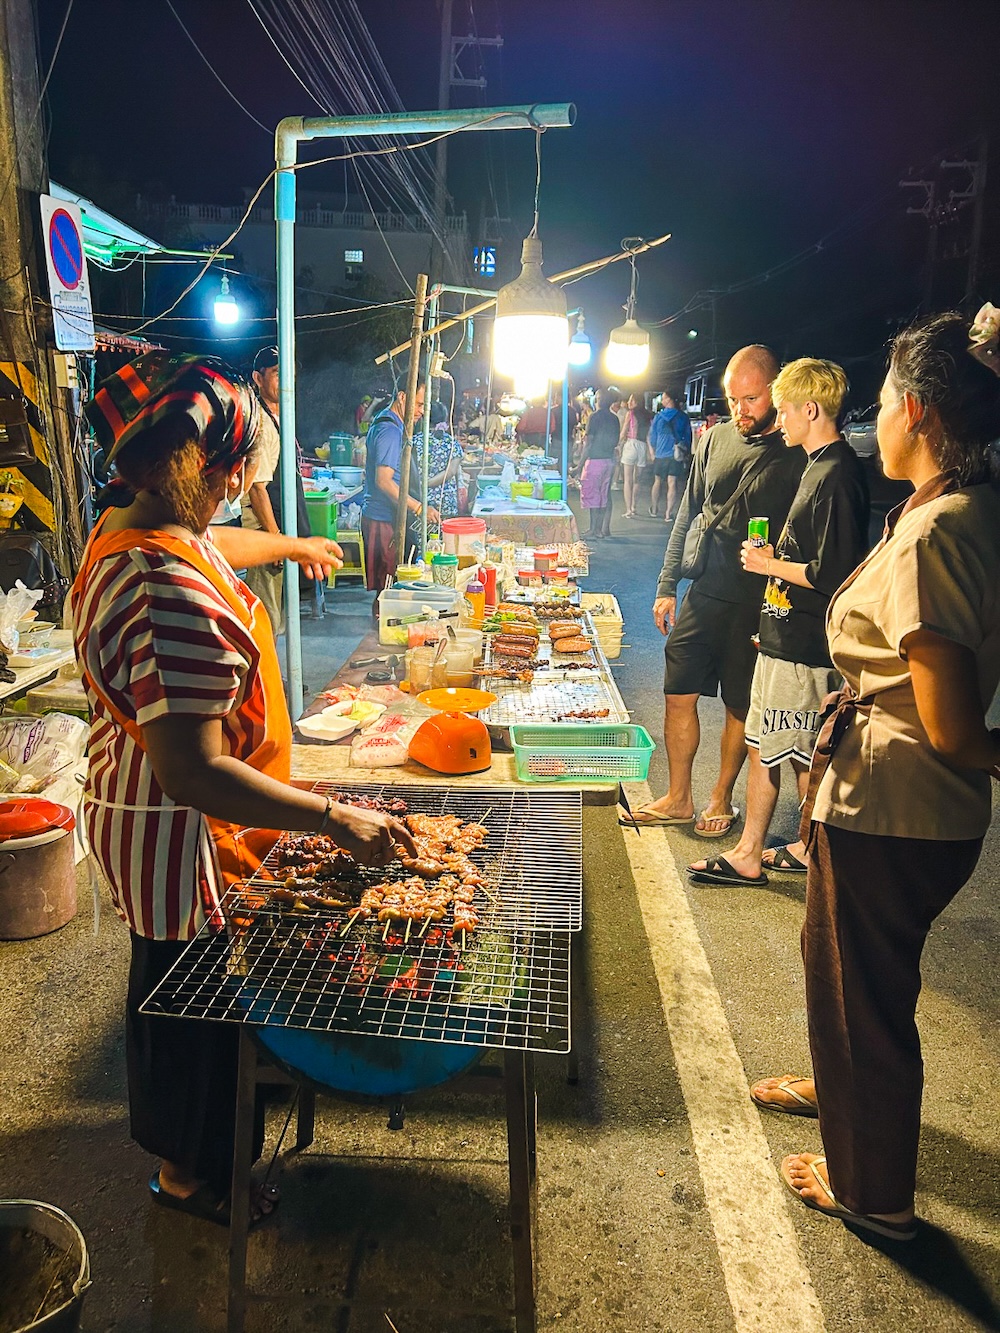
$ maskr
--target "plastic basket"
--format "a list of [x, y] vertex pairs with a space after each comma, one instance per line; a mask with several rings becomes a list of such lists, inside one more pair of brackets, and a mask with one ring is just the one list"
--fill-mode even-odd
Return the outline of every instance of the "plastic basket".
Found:
[[513, 724], [509, 729], [518, 778], [526, 782], [567, 783], [645, 780], [655, 744], [645, 728], [632, 724], [599, 725], [566, 723], [545, 725]]

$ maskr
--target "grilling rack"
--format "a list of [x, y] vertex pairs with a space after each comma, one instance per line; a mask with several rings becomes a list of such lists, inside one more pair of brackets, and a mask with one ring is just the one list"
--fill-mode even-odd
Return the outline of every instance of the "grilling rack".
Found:
[[[464, 950], [457, 949], [443, 929], [431, 927], [423, 938], [393, 928], [384, 942], [381, 934], [352, 927], [343, 933], [348, 913], [284, 912], [266, 906], [262, 892], [275, 883], [262, 873], [230, 891], [222, 901], [229, 929], [218, 934], [205, 927], [143, 1005], [142, 1012], [320, 1032], [456, 1043], [515, 1050], [568, 1052], [570, 1048], [570, 932], [580, 929], [582, 910], [581, 801], [578, 792], [526, 792], [485, 788], [472, 792], [396, 785], [387, 790], [405, 800], [412, 813], [457, 813], [470, 820], [483, 817], [500, 849], [476, 854], [488, 880], [482, 902], [478, 901], [479, 926]], [[387, 788], [352, 787], [352, 793], [383, 794]], [[365, 870], [365, 876], [385, 878], [385, 867]], [[278, 862], [274, 848], [261, 868]], [[316, 783], [315, 791], [332, 790], [331, 784]]]
[[[593, 644], [592, 656], [597, 665], [596, 669], [572, 668], [569, 655], [555, 656], [560, 665], [552, 666], [553, 652], [544, 624], [540, 626], [541, 632], [537, 657], [543, 664], [535, 670], [533, 681], [525, 683], [489, 678], [489, 668], [493, 663], [492, 644], [487, 647], [484, 683], [497, 697], [497, 701], [478, 715], [488, 727], [506, 728], [515, 723], [568, 721], [594, 724], [628, 723], [630, 717], [601, 646], [589, 614], [585, 613], [580, 619], [581, 627]], [[567, 713], [608, 709], [606, 716], [592, 719], [566, 718]], [[516, 668], [518, 659], [510, 659], [509, 664]]]

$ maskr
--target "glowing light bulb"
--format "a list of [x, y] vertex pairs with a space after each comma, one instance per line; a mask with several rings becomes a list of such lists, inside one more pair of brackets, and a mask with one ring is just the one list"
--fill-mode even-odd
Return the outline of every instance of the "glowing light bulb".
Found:
[[650, 358], [649, 333], [640, 327], [634, 319], [630, 318], [611, 332], [605, 355], [605, 366], [609, 373], [617, 378], [634, 378], [640, 375], [647, 369]]

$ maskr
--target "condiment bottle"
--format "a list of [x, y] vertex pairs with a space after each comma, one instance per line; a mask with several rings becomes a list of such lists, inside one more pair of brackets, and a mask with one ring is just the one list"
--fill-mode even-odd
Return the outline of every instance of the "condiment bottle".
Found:
[[484, 584], [477, 581], [472, 581], [466, 586], [465, 598], [470, 607], [472, 625], [481, 625], [485, 616], [486, 594]]
[[481, 567], [481, 571], [484, 588], [484, 606], [486, 611], [492, 611], [498, 603], [497, 588], [497, 570], [494, 564], [486, 564]]

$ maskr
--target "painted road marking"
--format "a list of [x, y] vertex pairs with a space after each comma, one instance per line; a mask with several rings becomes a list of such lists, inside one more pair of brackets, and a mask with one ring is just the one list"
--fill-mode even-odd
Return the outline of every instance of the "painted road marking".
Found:
[[[776, 1328], [783, 1333], [824, 1333], [824, 1317], [798, 1244], [785, 1193], [749, 1093], [749, 1087], [670, 847], [662, 830], [644, 828], [641, 834], [622, 829], [661, 998], [737, 1333]], [[654, 799], [647, 783], [626, 783], [624, 788], [633, 811]]]

